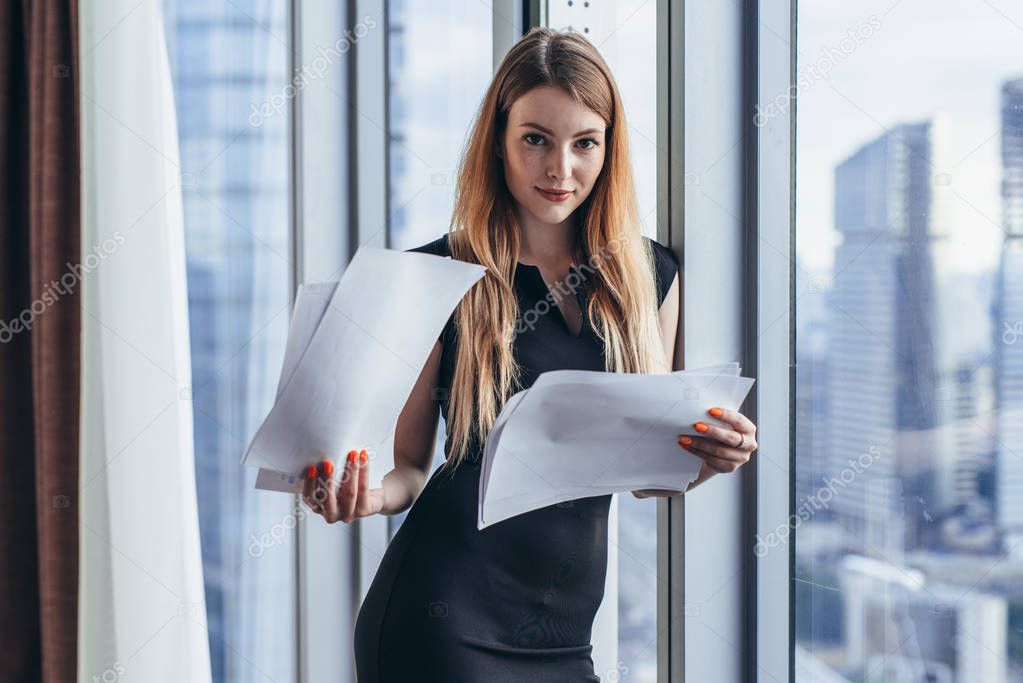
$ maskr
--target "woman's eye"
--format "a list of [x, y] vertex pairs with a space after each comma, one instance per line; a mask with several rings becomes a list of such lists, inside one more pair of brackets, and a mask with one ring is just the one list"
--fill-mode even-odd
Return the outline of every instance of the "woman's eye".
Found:
[[[585, 138], [578, 141], [578, 143], [584, 151], [588, 151], [598, 146], [598, 142], [592, 138]], [[522, 138], [532, 145], [541, 145], [544, 141], [544, 136], [537, 134], [527, 134]]]

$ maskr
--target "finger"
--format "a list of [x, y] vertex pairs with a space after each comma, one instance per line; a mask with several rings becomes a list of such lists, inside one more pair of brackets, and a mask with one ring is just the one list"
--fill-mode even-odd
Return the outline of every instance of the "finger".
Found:
[[636, 491], [632, 491], [633, 495], [638, 498], [655, 497], [672, 497], [682, 495], [681, 491], [670, 489], [643, 489]]
[[314, 495], [316, 501], [320, 504], [321, 512], [325, 520], [330, 524], [338, 520], [338, 504], [334, 481], [334, 464], [329, 460], [323, 460], [319, 466], [319, 476], [317, 480], [317, 487]]
[[737, 431], [746, 434], [753, 434], [756, 430], [756, 425], [744, 415], [738, 411], [726, 408], [712, 407], [707, 412], [711, 415], [731, 425]]
[[359, 517], [369, 515], [374, 511], [368, 509], [371, 502], [368, 498], [369, 482], [369, 468], [368, 455], [366, 450], [362, 450], [359, 455], [358, 461], [359, 461], [357, 488], [357, 497], [355, 509]]
[[706, 439], [713, 439], [729, 447], [738, 449], [741, 443], [744, 448], [749, 444], [751, 437], [745, 436], [734, 430], [720, 427], [701, 422], [696, 422], [695, 429]]
[[304, 503], [312, 510], [318, 512], [317, 505], [312, 499], [318, 473], [318, 468], [314, 465], [310, 465], [303, 473], [303, 479], [301, 496]]
[[699, 437], [693, 437], [693, 446], [716, 457], [728, 460], [735, 460], [744, 463], [750, 459], [751, 453], [744, 449], [738, 449], [724, 445], [719, 442]]
[[733, 460], [723, 458], [690, 445], [687, 450], [703, 460], [710, 468], [720, 473], [728, 473], [733, 472], [743, 465], [745, 461]]
[[345, 469], [340, 486], [340, 520], [347, 523], [354, 519], [354, 512], [357, 501], [358, 489], [358, 451], [350, 450], [346, 459]]
[[749, 458], [749, 453], [745, 451], [722, 445], [718, 442], [701, 437], [696, 437], [684, 435], [679, 438], [679, 445], [688, 450], [693, 446], [700, 451], [716, 457], [728, 460], [735, 460], [741, 462], [746, 462]]
[[[694, 439], [692, 444], [682, 447], [687, 451], [705, 460], [710, 464], [716, 463], [720, 466], [733, 465], [737, 467], [750, 461], [750, 454], [744, 451], [738, 451], [732, 448], [728, 448], [700, 439]], [[718, 471], [724, 471], [716, 467], [714, 468]], [[681, 445], [681, 439], [678, 444]]]

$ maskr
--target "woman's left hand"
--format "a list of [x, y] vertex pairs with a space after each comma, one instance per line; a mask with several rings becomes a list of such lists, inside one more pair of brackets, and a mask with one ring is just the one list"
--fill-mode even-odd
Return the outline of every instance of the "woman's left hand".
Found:
[[[697, 479], [690, 484], [690, 489], [716, 474], [733, 472], [748, 462], [752, 453], [758, 447], [755, 439], [756, 425], [738, 411], [713, 407], [706, 412], [728, 424], [731, 428], [721, 427], [702, 422], [694, 422], [694, 429], [701, 434], [697, 436], [679, 435], [678, 445], [704, 461]], [[681, 495], [676, 491], [667, 491], [655, 489], [647, 489], [631, 492], [638, 498], [653, 496], [670, 496]]]

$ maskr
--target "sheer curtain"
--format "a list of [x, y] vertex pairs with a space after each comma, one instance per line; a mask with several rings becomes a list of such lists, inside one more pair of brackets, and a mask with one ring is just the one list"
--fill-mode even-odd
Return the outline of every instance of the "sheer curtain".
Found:
[[79, 680], [112, 680], [129, 675], [133, 681], [211, 681], [195, 488], [185, 259], [176, 120], [159, 1], [104, 0], [80, 5], [82, 93], [83, 233], [81, 505]]

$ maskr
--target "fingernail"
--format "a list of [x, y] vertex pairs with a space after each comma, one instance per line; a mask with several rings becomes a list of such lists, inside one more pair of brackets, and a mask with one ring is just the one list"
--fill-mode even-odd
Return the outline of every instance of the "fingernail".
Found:
[[328, 460], [322, 462], [321, 468], [324, 473], [324, 477], [332, 477], [334, 467], [332, 462]]
[[349, 452], [347, 457], [348, 461], [354, 463], [356, 460], [357, 454], [358, 456], [357, 451], [353, 450], [349, 451]]
[[682, 445], [687, 446], [691, 445], [693, 442], [692, 438], [688, 436], [682, 436], [679, 440], [679, 441]]
[[715, 417], [722, 417], [723, 413], [722, 409], [717, 407], [712, 407], [708, 411], [711, 415]]
[[708, 431], [709, 427], [705, 423], [699, 422], [694, 423], [694, 428], [699, 432], [703, 433]]
[[368, 454], [366, 450], [362, 450], [360, 453], [359, 461], [365, 463], [368, 459]]
[[306, 474], [308, 479], [312, 479], [317, 477], [318, 475], [316, 466], [308, 466]]

